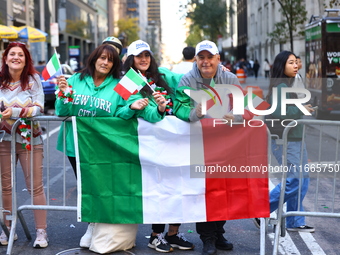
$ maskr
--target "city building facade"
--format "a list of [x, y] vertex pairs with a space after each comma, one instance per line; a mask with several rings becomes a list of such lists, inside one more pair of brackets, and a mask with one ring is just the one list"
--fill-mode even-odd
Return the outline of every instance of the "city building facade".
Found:
[[227, 18], [226, 27], [226, 37], [222, 39], [222, 44], [223, 54], [225, 55], [225, 59], [226, 59], [232, 62], [235, 61], [236, 57], [236, 50], [235, 46], [237, 45], [237, 33], [238, 29], [237, 14], [237, 0], [226, 0], [227, 13], [226, 18]]
[[[40, 29], [50, 35], [50, 23], [58, 23], [59, 29], [59, 45], [55, 47], [60, 56], [60, 62], [70, 64], [71, 59], [80, 63], [84, 55], [89, 54], [108, 34], [108, 4], [107, 0], [52, 0], [48, 1], [40, 0], [27, 0], [23, 1], [15, 0], [1, 0], [1, 6], [6, 6], [6, 10], [1, 9], [1, 17], [7, 17], [1, 21], [6, 25], [19, 27], [22, 26], [29, 26]], [[54, 52], [54, 45], [51, 45], [51, 37], [47, 36], [46, 42], [34, 43], [28, 43], [31, 52], [35, 62], [43, 60], [47, 61]]]
[[[274, 29], [274, 24], [285, 19], [285, 18], [280, 11], [281, 6], [277, 0], [260, 0], [252, 1], [242, 0], [243, 6], [238, 6], [238, 8], [246, 8], [248, 13], [246, 21], [244, 18], [238, 20], [239, 25], [243, 23], [247, 24], [247, 39], [245, 43], [242, 39], [243, 34], [239, 34], [239, 38], [238, 42], [242, 44], [246, 43], [246, 47], [242, 49], [242, 53], [239, 53], [238, 56], [253, 60], [258, 59], [260, 66], [267, 57], [270, 63], [273, 63], [275, 57], [281, 50], [291, 50], [289, 41], [283, 44], [278, 43], [268, 36]], [[307, 13], [307, 17], [306, 24], [308, 24], [309, 20], [312, 15], [325, 15], [325, 9], [329, 4], [329, 0], [321, 1], [323, 0], [305, 0], [305, 4]], [[305, 37], [294, 33], [293, 43], [294, 45], [294, 53], [301, 57], [302, 63], [305, 63]], [[300, 72], [303, 77], [305, 76], [305, 68], [301, 68]], [[262, 68], [260, 68], [260, 75], [264, 73]], [[238, 47], [239, 50], [242, 47]]]
[[161, 35], [162, 37], [161, 30], [161, 19], [160, 0], [147, 0], [148, 10], [148, 17], [147, 15], [148, 24], [146, 28], [146, 32], [147, 36], [146, 41], [149, 43], [152, 50], [156, 59], [160, 64], [162, 60], [161, 47]]
[[109, 0], [108, 3], [108, 22], [109, 36], [113, 36], [118, 34], [119, 30], [117, 24], [118, 20], [127, 18], [127, 0]]

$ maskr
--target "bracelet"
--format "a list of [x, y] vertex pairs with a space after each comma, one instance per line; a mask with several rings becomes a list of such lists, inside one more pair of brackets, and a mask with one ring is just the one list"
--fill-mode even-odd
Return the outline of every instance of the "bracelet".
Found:
[[56, 93], [56, 98], [60, 100], [63, 100], [64, 104], [68, 103], [73, 101], [74, 97], [74, 95], [75, 91], [73, 89], [71, 85], [69, 85], [65, 91], [61, 91], [58, 86], [56, 88], [55, 95]]

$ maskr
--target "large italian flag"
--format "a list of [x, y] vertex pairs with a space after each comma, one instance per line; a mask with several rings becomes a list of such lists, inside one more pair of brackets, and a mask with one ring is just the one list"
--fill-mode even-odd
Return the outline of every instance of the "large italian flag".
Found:
[[[267, 166], [267, 134], [265, 126], [259, 127], [215, 125], [211, 118], [194, 123], [188, 123], [170, 116], [157, 123], [150, 123], [140, 119], [124, 120], [117, 118], [73, 118], [78, 174], [78, 220], [88, 222], [117, 223], [177, 223], [210, 221], [260, 217], [269, 217], [269, 197], [267, 173], [239, 172], [244, 168]], [[210, 173], [219, 169], [220, 173]]]

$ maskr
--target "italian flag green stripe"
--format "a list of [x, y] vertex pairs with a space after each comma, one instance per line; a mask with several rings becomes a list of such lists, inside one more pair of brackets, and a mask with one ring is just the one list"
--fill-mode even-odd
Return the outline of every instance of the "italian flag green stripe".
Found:
[[[81, 220], [87, 222], [95, 222], [110, 223], [115, 222], [126, 223], [143, 222], [142, 197], [142, 177], [141, 166], [139, 161], [138, 146], [137, 121], [127, 121], [116, 118], [114, 128], [110, 127], [113, 121], [109, 118], [101, 118], [97, 117], [95, 121], [100, 121], [100, 124], [93, 126], [94, 122], [86, 121], [90, 118], [78, 118], [79, 125], [76, 125], [77, 132], [83, 135], [78, 136], [79, 156], [82, 160], [79, 164], [80, 169], [90, 169], [90, 171], [84, 171], [78, 172], [81, 187], [89, 187], [82, 195], [81, 200]], [[112, 138], [104, 141], [103, 137]], [[94, 138], [89, 141], [88, 137]]]
[[51, 59], [52, 63], [53, 66], [56, 71], [60, 68], [59, 61], [56, 54], [54, 54]]
[[138, 85], [145, 83], [145, 82], [141, 76], [134, 71], [135, 70], [131, 68], [126, 74], [126, 77], [130, 79], [133, 82]]

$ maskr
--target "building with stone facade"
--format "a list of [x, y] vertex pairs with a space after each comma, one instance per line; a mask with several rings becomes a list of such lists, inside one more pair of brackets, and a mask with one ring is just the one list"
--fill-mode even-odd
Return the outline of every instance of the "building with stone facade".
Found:
[[[50, 23], [58, 23], [59, 27], [59, 45], [55, 48], [60, 55], [60, 63], [69, 63], [70, 58], [75, 58], [80, 62], [85, 54], [89, 54], [108, 34], [108, 0], [90, 0], [86, 1], [76, 0], [52, 0], [48, 1], [42, 0], [1, 0], [1, 6], [6, 6], [6, 9], [1, 9], [1, 17], [6, 17], [1, 21], [8, 26], [29, 26], [40, 29], [48, 34], [46, 42], [36, 43], [28, 43], [31, 52], [35, 62], [42, 60], [48, 60], [50, 56], [54, 53], [54, 49], [51, 44], [50, 27]], [[73, 56], [72, 54], [78, 54]]]
[[[48, 34], [46, 42], [36, 43], [29, 43], [29, 47], [35, 62], [42, 60], [48, 60], [55, 51], [51, 44], [50, 27], [50, 23], [58, 23], [59, 29], [59, 45], [55, 48], [60, 55], [60, 63], [69, 63], [70, 58], [77, 58], [78, 62], [82, 60], [84, 56], [90, 53], [108, 36], [118, 35], [117, 20], [132, 17], [136, 17], [140, 28], [139, 33], [139, 39], [146, 40], [151, 36], [147, 34], [153, 32], [152, 38], [160, 38], [160, 24], [154, 25], [151, 30], [149, 27], [148, 4], [148, 0], [47, 0], [0, 0], [0, 24], [19, 27], [27, 25], [42, 30]], [[7, 40], [0, 38], [1, 48], [6, 47]], [[156, 40], [154, 44], [160, 44], [160, 40]], [[78, 56], [71, 55], [79, 52]], [[153, 11], [153, 15], [158, 12]]]
[[[276, 42], [267, 35], [274, 30], [274, 24], [285, 19], [285, 18], [279, 10], [281, 7], [277, 0], [242, 0], [237, 3], [242, 2], [242, 6], [238, 6], [238, 16], [239, 14], [239, 8], [244, 8], [248, 15], [245, 15], [240, 12], [241, 18], [240, 15], [238, 21], [239, 27], [241, 23], [246, 29], [247, 33], [245, 34], [243, 29], [241, 34], [238, 34], [238, 43], [237, 47], [238, 51], [237, 57], [240, 58], [242, 57], [253, 60], [258, 59], [261, 66], [265, 58], [267, 58], [271, 64], [276, 56], [281, 50], [290, 50], [290, 43], [280, 44]], [[324, 9], [329, 5], [329, 0], [324, 1], [320, 0], [305, 0], [305, 4], [307, 13], [307, 19], [306, 24], [308, 23], [311, 16], [314, 15], [325, 15]], [[293, 40], [294, 46], [294, 53], [302, 58], [302, 63], [305, 63], [305, 39], [303, 36], [295, 35]], [[300, 72], [303, 77], [305, 73], [304, 68]], [[262, 68], [260, 68], [260, 74], [264, 75]], [[247, 20], [243, 20], [245, 16]]]

